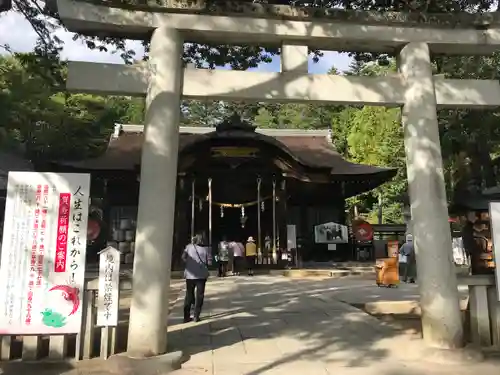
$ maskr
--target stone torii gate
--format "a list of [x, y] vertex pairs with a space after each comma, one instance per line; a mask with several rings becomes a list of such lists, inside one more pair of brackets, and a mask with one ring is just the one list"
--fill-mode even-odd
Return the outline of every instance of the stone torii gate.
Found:
[[[150, 63], [130, 66], [79, 62], [69, 62], [68, 90], [93, 93], [146, 96], [145, 142], [143, 147], [134, 272], [134, 285], [130, 319], [128, 352], [145, 356], [166, 353], [167, 307], [173, 232], [178, 150], [180, 98], [228, 100], [400, 106], [402, 111], [410, 199], [420, 284], [423, 333], [426, 342], [431, 346], [446, 349], [460, 348], [463, 344], [463, 333], [449, 227], [436, 108], [495, 107], [500, 106], [500, 86], [495, 80], [458, 80], [433, 77], [430, 54], [489, 54], [500, 47], [500, 26], [479, 29], [465, 15], [453, 17], [465, 20], [463, 24], [446, 26], [447, 17], [436, 16], [427, 24], [408, 23], [403, 14], [392, 14], [390, 19], [372, 14], [335, 12], [310, 15], [293, 7], [256, 5], [235, 9], [230, 1], [226, 10], [213, 12], [205, 9], [205, 1], [170, 1], [172, 8], [122, 9], [69, 0], [57, 0], [59, 14], [68, 30], [89, 35], [117, 36], [140, 40], [151, 38]], [[184, 41], [204, 43], [281, 45], [282, 70], [278, 73], [212, 70], [184, 68], [181, 58]], [[354, 77], [307, 74], [309, 48], [314, 49], [386, 52], [398, 55], [399, 74], [385, 77]]]

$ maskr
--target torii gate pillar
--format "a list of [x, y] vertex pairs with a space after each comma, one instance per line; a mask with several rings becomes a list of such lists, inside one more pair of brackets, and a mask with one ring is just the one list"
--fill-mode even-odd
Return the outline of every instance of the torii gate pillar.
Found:
[[421, 298], [423, 338], [429, 346], [445, 349], [455, 349], [463, 346], [463, 329], [458, 296], [456, 271], [453, 262], [451, 236], [448, 220], [448, 213], [436, 108], [436, 99], [429, 47], [426, 43], [409, 43], [399, 53], [399, 70], [405, 83], [405, 103], [402, 110], [410, 203], [417, 260], [418, 280]]
[[133, 269], [133, 294], [130, 312], [130, 323], [128, 337], [128, 353], [136, 357], [147, 357], [167, 353], [167, 326], [173, 238], [179, 135], [179, 122], [183, 77], [182, 55], [183, 51], [183, 39], [177, 30], [164, 27], [155, 30], [151, 39], [149, 64], [150, 76], [146, 99], [144, 142], [142, 150], [140, 184], [134, 264]]

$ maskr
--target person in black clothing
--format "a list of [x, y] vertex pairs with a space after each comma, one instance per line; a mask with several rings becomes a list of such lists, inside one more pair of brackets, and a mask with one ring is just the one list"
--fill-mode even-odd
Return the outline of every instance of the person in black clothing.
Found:
[[194, 320], [198, 322], [199, 321], [204, 300], [205, 288], [209, 273], [208, 267], [211, 263], [211, 259], [209, 247], [203, 245], [203, 241], [202, 236], [198, 235], [193, 238], [191, 243], [187, 245], [182, 255], [182, 258], [185, 263], [185, 269], [184, 276], [186, 280], [186, 292], [184, 304], [184, 322], [188, 322], [191, 321], [191, 309], [194, 304]]
[[229, 244], [224, 236], [222, 240], [219, 244], [218, 247], [218, 260], [217, 258], [218, 264], [218, 276], [221, 277], [226, 277], [227, 275], [228, 266], [229, 258]]

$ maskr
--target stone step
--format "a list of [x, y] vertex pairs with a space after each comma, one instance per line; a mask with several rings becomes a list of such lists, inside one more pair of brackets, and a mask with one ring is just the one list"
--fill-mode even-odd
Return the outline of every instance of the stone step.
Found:
[[[400, 301], [378, 301], [362, 303], [352, 303], [351, 305], [360, 309], [371, 315], [377, 316], [384, 315], [400, 315], [420, 317], [421, 313], [420, 304], [418, 300], [404, 300]], [[460, 307], [463, 312], [467, 309], [468, 299], [469, 297], [461, 295], [460, 298]]]
[[326, 277], [337, 278], [359, 276], [367, 277], [371, 277], [375, 278], [375, 272], [373, 268], [367, 268], [365, 269], [342, 269], [344, 270], [336, 269], [297, 269], [283, 270], [279, 271], [283, 276], [290, 277]]
[[[337, 278], [359, 276], [364, 276], [375, 277], [375, 267], [366, 265], [362, 266], [347, 266], [342, 263], [342, 267], [338, 267], [315, 269], [311, 268], [291, 269], [265, 269], [259, 268], [255, 269], [255, 275], [263, 275], [267, 274], [279, 276], [294, 277], [328, 277]], [[172, 271], [171, 279], [179, 279], [183, 278], [183, 271]], [[217, 277], [217, 270], [210, 270], [210, 277]]]

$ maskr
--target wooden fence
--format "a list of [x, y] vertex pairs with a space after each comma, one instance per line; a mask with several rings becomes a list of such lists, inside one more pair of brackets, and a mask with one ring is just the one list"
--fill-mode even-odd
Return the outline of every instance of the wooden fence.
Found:
[[496, 287], [494, 275], [476, 275], [474, 276], [463, 276], [459, 277], [459, 285], [468, 285], [469, 293], [469, 301], [467, 315], [470, 338], [471, 342], [481, 347], [488, 348], [494, 347], [500, 349], [500, 304]]
[[[82, 328], [80, 334], [66, 335], [1, 336], [0, 360], [4, 361], [21, 359], [25, 361], [44, 360], [65, 360], [72, 359], [77, 360], [88, 359], [99, 356], [105, 359], [119, 350], [125, 350], [128, 327], [129, 306], [124, 308], [120, 308], [118, 327], [96, 327], [98, 279], [86, 280], [83, 298], [82, 313]], [[120, 280], [120, 293], [130, 293], [133, 287], [130, 279]]]

